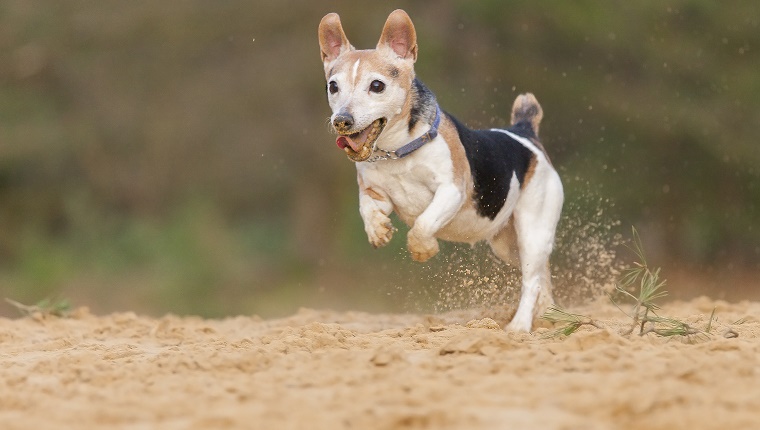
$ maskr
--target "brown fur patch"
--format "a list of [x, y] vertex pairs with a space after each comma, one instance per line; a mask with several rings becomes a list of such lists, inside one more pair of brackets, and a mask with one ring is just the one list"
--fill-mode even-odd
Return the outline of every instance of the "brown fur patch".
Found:
[[455, 178], [464, 178], [466, 174], [470, 174], [469, 164], [467, 160], [464, 148], [461, 143], [456, 129], [454, 125], [447, 115], [443, 113], [438, 131], [439, 133], [446, 141], [450, 151], [452, 160]]
[[379, 193], [373, 189], [371, 188], [365, 188], [365, 193], [370, 197], [375, 200], [381, 201], [385, 201], [386, 199]]
[[381, 201], [387, 201], [387, 198], [377, 191], [370, 187], [366, 186], [361, 176], [357, 174], [357, 181], [359, 188], [360, 194], [364, 194], [368, 196], [374, 200]]
[[552, 165], [551, 159], [550, 158], [544, 147], [540, 141], [536, 139], [530, 139], [531, 142], [540, 150], [541, 150], [549, 164]]
[[530, 160], [529, 165], [526, 171], [521, 187], [523, 190], [532, 178], [534, 176], [538, 161], [537, 157], [534, 153]]
[[453, 174], [455, 181], [463, 192], [468, 196], [465, 201], [464, 205], [473, 205], [474, 201], [472, 197], [473, 193], [473, 181], [469, 163], [467, 160], [465, 151], [455, 126], [446, 114], [442, 113], [441, 122], [438, 129], [439, 133], [445, 140], [450, 151], [453, 168]]
[[[412, 87], [415, 76], [413, 68], [403, 67], [399, 69], [399, 77], [395, 78], [403, 87], [407, 89], [406, 97], [399, 116], [401, 122], [402, 121], [408, 123], [411, 116], [411, 112], [413, 103], [412, 96]], [[409, 134], [414, 134], [415, 130], [409, 130]]]

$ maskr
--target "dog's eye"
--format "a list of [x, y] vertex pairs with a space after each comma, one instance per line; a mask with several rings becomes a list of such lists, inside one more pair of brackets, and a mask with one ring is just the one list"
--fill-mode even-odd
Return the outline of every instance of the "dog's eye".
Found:
[[334, 94], [338, 92], [338, 86], [336, 82], [334, 81], [330, 81], [328, 85], [328, 92], [329, 90], [330, 94]]
[[371, 92], [379, 93], [383, 92], [385, 88], [385, 84], [381, 81], [377, 80], [373, 80], [370, 85], [370, 88], [369, 88]]

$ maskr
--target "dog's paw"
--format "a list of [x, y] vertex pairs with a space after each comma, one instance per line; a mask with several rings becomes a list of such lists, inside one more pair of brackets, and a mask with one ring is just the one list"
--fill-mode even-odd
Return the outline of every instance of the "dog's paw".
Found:
[[388, 216], [380, 215], [373, 218], [373, 222], [365, 227], [369, 242], [374, 248], [378, 248], [384, 246], [389, 243], [393, 235], [396, 230]]
[[517, 318], [513, 318], [513, 319], [505, 328], [506, 331], [511, 332], [531, 332], [532, 320], [526, 320]]
[[539, 293], [536, 305], [536, 309], [534, 313], [534, 318], [540, 318], [548, 309], [550, 307], [555, 305], [552, 295], [550, 290], [546, 288], [542, 288]]
[[411, 229], [408, 235], [408, 249], [411, 255], [412, 259], [418, 262], [424, 262], [436, 255], [439, 251], [439, 245], [437, 239], [431, 236], [423, 236], [417, 233], [417, 230]]

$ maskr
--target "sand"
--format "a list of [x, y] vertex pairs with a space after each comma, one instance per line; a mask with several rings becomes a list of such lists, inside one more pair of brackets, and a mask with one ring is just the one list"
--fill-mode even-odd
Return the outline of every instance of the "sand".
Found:
[[[706, 298], [664, 304], [662, 312], [704, 329], [714, 307], [716, 318], [709, 335], [665, 339], [652, 334], [623, 336], [627, 317], [605, 301], [571, 309], [595, 317], [605, 328], [584, 327], [569, 337], [548, 338], [545, 327], [527, 335], [503, 332], [505, 321], [487, 311], [462, 311], [439, 315], [382, 315], [305, 310], [287, 318], [272, 320], [244, 317], [215, 320], [171, 316], [155, 319], [124, 312], [98, 317], [81, 308], [68, 318], [44, 316], [0, 320], [0, 429], [58, 428], [267, 429], [689, 429], [757, 428], [760, 424], [760, 319], [760, 302], [727, 303]], [[723, 336], [730, 330], [739, 335], [733, 339]]]

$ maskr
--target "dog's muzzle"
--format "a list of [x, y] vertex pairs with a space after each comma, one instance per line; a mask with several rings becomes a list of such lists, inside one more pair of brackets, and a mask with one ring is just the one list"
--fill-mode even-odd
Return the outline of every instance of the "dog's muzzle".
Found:
[[353, 119], [348, 117], [344, 120], [341, 116], [337, 116], [333, 123], [336, 130], [340, 135], [336, 140], [337, 146], [344, 150], [349, 159], [356, 162], [364, 161], [370, 158], [375, 148], [374, 144], [383, 130], [387, 122], [386, 118], [381, 118], [377, 119], [364, 129], [358, 132], [350, 134], [342, 131], [349, 129], [348, 124], [353, 125]]

